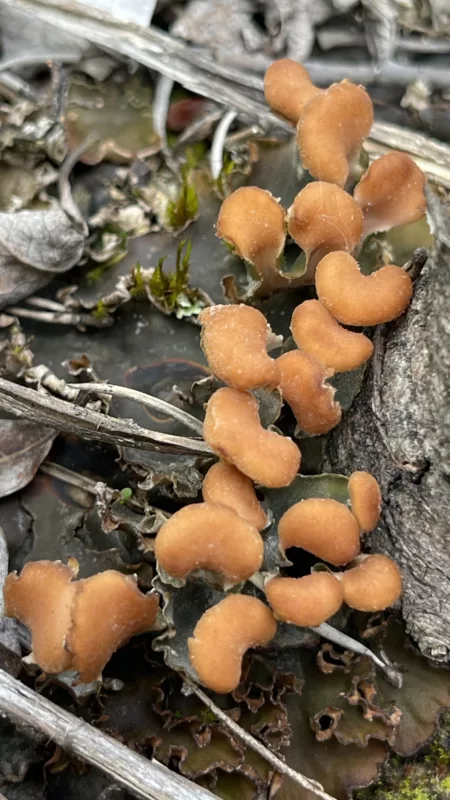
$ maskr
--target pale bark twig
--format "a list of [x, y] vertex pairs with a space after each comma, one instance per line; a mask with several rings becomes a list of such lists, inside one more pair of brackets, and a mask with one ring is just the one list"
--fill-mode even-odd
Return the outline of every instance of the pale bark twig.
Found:
[[166, 453], [207, 455], [211, 456], [212, 452], [206, 443], [199, 440], [157, 432], [141, 427], [131, 420], [120, 419], [81, 407], [55, 397], [51, 397], [1, 378], [0, 379], [0, 408], [20, 417], [24, 416], [28, 420], [88, 439], [101, 441], [110, 444]]
[[335, 800], [334, 797], [325, 792], [321, 784], [309, 778], [294, 770], [290, 767], [276, 755], [250, 734], [242, 728], [214, 703], [205, 692], [188, 679], [185, 679], [185, 684], [214, 714], [221, 722], [233, 732], [233, 734], [267, 761], [274, 767], [279, 774], [286, 777], [323, 800]]
[[143, 800], [218, 800], [215, 796], [205, 789], [192, 783], [154, 760], [147, 759], [80, 719], [71, 714], [21, 683], [0, 669], [0, 713], [19, 725], [24, 725], [45, 734], [49, 739], [87, 763], [110, 775], [115, 781], [137, 797]]
[[153, 411], [160, 412], [171, 417], [201, 436], [203, 435], [203, 423], [190, 414], [159, 398], [124, 386], [101, 383], [74, 383], [69, 384], [72, 388], [90, 392], [128, 399], [141, 404]]

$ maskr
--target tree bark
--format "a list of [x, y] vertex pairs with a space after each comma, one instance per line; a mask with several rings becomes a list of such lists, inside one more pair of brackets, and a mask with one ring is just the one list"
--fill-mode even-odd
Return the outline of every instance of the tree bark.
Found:
[[379, 526], [366, 539], [368, 550], [388, 554], [397, 562], [404, 576], [403, 613], [407, 628], [424, 654], [440, 661], [450, 660], [450, 231], [449, 210], [429, 191], [430, 220], [437, 245], [416, 282], [414, 297], [408, 312], [396, 323], [383, 326], [376, 331], [374, 356], [363, 388], [343, 422], [331, 437], [327, 454], [327, 469], [348, 474], [357, 469], [368, 470], [378, 479], [382, 490], [384, 503]]

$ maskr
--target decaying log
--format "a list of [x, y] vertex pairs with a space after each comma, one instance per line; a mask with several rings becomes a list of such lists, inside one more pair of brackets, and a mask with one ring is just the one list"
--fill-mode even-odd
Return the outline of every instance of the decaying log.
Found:
[[450, 559], [449, 536], [450, 512], [450, 221], [448, 211], [433, 194], [429, 193], [430, 215], [438, 243], [416, 283], [414, 298], [408, 312], [396, 323], [383, 326], [376, 331], [374, 356], [364, 387], [349, 413], [330, 439], [327, 468], [347, 474], [356, 469], [367, 470], [375, 475], [382, 487], [384, 503], [381, 521], [375, 532], [368, 535], [367, 544], [372, 551], [386, 553], [396, 560], [404, 575], [403, 613], [408, 629], [423, 653], [437, 660], [450, 660]]

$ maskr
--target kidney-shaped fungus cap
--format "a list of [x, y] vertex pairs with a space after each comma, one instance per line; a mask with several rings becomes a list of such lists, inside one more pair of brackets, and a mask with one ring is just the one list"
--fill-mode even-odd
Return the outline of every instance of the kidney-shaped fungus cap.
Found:
[[280, 356], [277, 360], [281, 375], [281, 388], [283, 399], [288, 403], [292, 410], [300, 428], [310, 435], [321, 435], [328, 432], [340, 422], [342, 413], [340, 405], [334, 400], [335, 388], [325, 382], [330, 373], [324, 366], [301, 350], [292, 350]]
[[265, 585], [266, 595], [276, 618], [285, 622], [304, 627], [317, 627], [336, 613], [342, 605], [343, 599], [343, 590], [339, 580], [329, 573], [325, 572], [316, 572], [300, 578], [278, 577], [271, 580]]
[[364, 174], [354, 190], [354, 198], [361, 208], [364, 215], [364, 232], [365, 236], [377, 231], [386, 231], [396, 226], [407, 224], [419, 220], [426, 211], [426, 201], [424, 193], [425, 176], [410, 156], [400, 152], [391, 152], [374, 161]]
[[266, 71], [264, 79], [264, 90], [266, 101], [270, 107], [295, 124], [300, 116], [305, 105], [315, 96], [322, 93], [322, 90], [314, 85], [311, 80], [308, 72], [302, 64], [287, 58], [274, 61]]
[[369, 96], [363, 88], [345, 80], [340, 83], [334, 84], [325, 91], [313, 98], [304, 108], [297, 127], [297, 141], [303, 165], [315, 179], [336, 184], [341, 187], [345, 185], [351, 164], [358, 158], [363, 141], [369, 133], [373, 120], [373, 112], [372, 103]]
[[66, 647], [66, 637], [71, 625], [74, 594], [76, 584], [71, 582], [77, 572], [71, 566], [67, 566], [58, 561], [38, 561], [26, 563], [19, 575], [12, 573], [7, 576], [4, 587], [5, 614], [19, 620], [29, 628], [32, 635], [33, 654], [36, 661], [43, 670], [50, 673], [56, 673], [69, 669], [71, 664], [71, 656]]
[[310, 498], [299, 502], [294, 505], [284, 513], [279, 522], [278, 531], [281, 549], [284, 551], [290, 547], [299, 547], [325, 561], [337, 566], [345, 565], [358, 555], [360, 551], [360, 529], [354, 516], [345, 505], [333, 499], [323, 498]]
[[206, 308], [198, 317], [202, 327], [201, 344], [212, 372], [221, 380], [235, 388], [243, 390], [278, 386], [280, 380], [279, 371], [274, 360], [267, 353], [267, 342], [272, 332], [263, 314], [256, 309], [245, 305], [217, 305]]
[[359, 524], [361, 531], [366, 532], [373, 530], [377, 524], [380, 516], [382, 500], [381, 491], [377, 480], [369, 473], [362, 471], [356, 471], [350, 475], [348, 486], [351, 504], [351, 509]]
[[188, 639], [188, 645], [191, 662], [201, 682], [210, 689], [219, 693], [232, 692], [240, 682], [243, 655], [250, 647], [266, 645], [276, 634], [276, 622], [270, 609], [260, 600], [251, 596], [231, 594], [203, 614], [195, 628], [193, 637]]
[[159, 598], [157, 594], [143, 594], [139, 591], [135, 576], [126, 576], [114, 570], [108, 570], [77, 582], [73, 613], [73, 622], [68, 637], [68, 647], [73, 657], [73, 668], [78, 671], [81, 681], [87, 683], [96, 679], [114, 652], [135, 635], [148, 631], [154, 626], [159, 606]]
[[170, 576], [184, 578], [191, 572], [201, 567], [223, 574], [231, 583], [238, 583], [247, 579], [261, 567], [263, 556], [263, 541], [257, 530], [232, 509], [224, 505], [208, 503], [196, 503], [182, 508], [166, 521], [157, 534], [155, 542], [155, 555], [159, 564]]
[[361, 557], [361, 563], [339, 575], [342, 582], [345, 602], [352, 608], [366, 612], [374, 612], [383, 610], [389, 607], [400, 597], [402, 590], [402, 577], [396, 564], [387, 556], [380, 554], [376, 554]]
[[218, 503], [231, 508], [241, 517], [258, 530], [262, 530], [267, 523], [267, 516], [258, 499], [251, 479], [245, 475], [232, 465], [224, 461], [219, 461], [209, 469], [203, 481], [202, 488], [203, 499], [207, 503]]
[[339, 324], [325, 306], [316, 300], [307, 300], [300, 304], [293, 312], [290, 328], [295, 342], [299, 348], [324, 366], [337, 372], [343, 372], [355, 369], [369, 359], [373, 352], [373, 344], [365, 335], [347, 330]]
[[217, 455], [231, 463], [254, 481], [268, 488], [277, 488], [291, 484], [299, 468], [301, 456], [300, 451], [294, 442], [289, 438], [263, 428], [258, 413], [258, 403], [252, 394], [229, 388], [221, 388], [214, 393], [208, 402], [204, 424], [204, 439]]
[[268, 283], [272, 281], [279, 283], [280, 277], [276, 269], [277, 261], [284, 248], [285, 240], [285, 211], [271, 193], [257, 187], [241, 187], [228, 196], [222, 204], [216, 225], [216, 234], [234, 247], [234, 252], [240, 257], [253, 264], [256, 270]]
[[40, 667], [47, 672], [56, 673], [72, 668], [78, 670], [81, 681], [88, 682], [96, 679], [114, 651], [136, 634], [149, 630], [155, 623], [159, 602], [157, 594], [144, 595], [138, 590], [135, 579], [113, 570], [109, 570], [79, 581], [71, 582], [76, 573], [75, 569], [60, 562], [39, 561], [26, 564], [19, 578], [13, 573], [8, 576], [5, 583], [5, 599], [6, 613], [19, 619], [29, 627], [32, 634], [33, 655]]
[[368, 276], [363, 275], [356, 260], [346, 252], [334, 252], [327, 255], [319, 262], [316, 272], [316, 290], [320, 301], [336, 319], [345, 324], [354, 326], [375, 325], [393, 320], [403, 313], [411, 300], [413, 292], [413, 286], [410, 276], [401, 268], [394, 265], [384, 266]]
[[338, 250], [352, 251], [358, 243], [361, 237], [363, 229], [363, 215], [360, 208], [350, 195], [336, 185], [322, 181], [316, 181], [308, 184], [297, 194], [292, 205], [288, 211], [288, 233], [305, 252], [307, 256], [317, 252], [322, 256], [331, 251]]

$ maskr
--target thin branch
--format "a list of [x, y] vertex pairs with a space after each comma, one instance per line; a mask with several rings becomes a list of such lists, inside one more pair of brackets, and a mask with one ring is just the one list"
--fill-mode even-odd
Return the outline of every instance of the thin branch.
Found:
[[236, 119], [237, 115], [235, 111], [228, 111], [223, 116], [215, 131], [210, 152], [210, 168], [213, 179], [217, 180], [221, 173], [223, 166], [223, 156], [225, 140], [229, 129], [234, 120]]
[[[58, 310], [44, 311], [13, 306], [4, 310], [8, 313], [17, 317], [31, 319], [49, 324], [58, 324], [69, 325], [79, 327], [91, 327], [103, 329], [109, 327], [113, 324], [113, 319], [111, 316], [99, 317], [83, 312], [81, 313], [64, 310], [63, 312]], [[27, 302], [30, 304], [31, 297]]]
[[60, 399], [42, 394], [34, 390], [0, 378], [0, 408], [20, 417], [23, 416], [31, 422], [44, 425], [91, 440], [96, 440], [117, 446], [123, 446], [166, 453], [204, 455], [212, 455], [210, 448], [202, 441], [158, 432], [141, 427], [131, 420], [123, 420], [93, 411]]
[[207, 694], [188, 679], [185, 679], [185, 683], [188, 687], [214, 714], [219, 719], [242, 741], [272, 765], [280, 774], [289, 778], [304, 789], [308, 790], [324, 800], [335, 800], [335, 798], [325, 792], [321, 784], [297, 772], [291, 768], [277, 756], [249, 733], [242, 728], [223, 711], [211, 700]]
[[199, 435], [203, 437], [203, 423], [188, 413], [165, 401], [157, 397], [123, 386], [100, 383], [74, 383], [68, 385], [73, 388], [105, 395], [124, 398], [134, 401], [156, 412], [160, 412], [171, 417], [184, 425]]
[[[73, 471], [63, 466], [53, 462], [45, 460], [39, 467], [39, 471], [43, 473], [51, 476], [70, 485], [80, 489], [93, 496], [97, 496], [97, 486], [99, 481]], [[104, 484], [105, 488], [104, 493], [108, 502], [112, 501], [114, 494], [114, 490]]]
[[143, 800], [218, 800], [215, 796], [201, 786], [192, 783], [182, 776], [175, 773], [156, 761], [147, 759], [46, 699], [0, 669], [0, 713], [16, 723], [28, 726], [46, 735], [49, 739], [87, 763], [101, 770], [134, 795]]
[[401, 687], [403, 680], [401, 673], [394, 667], [385, 654], [383, 659], [378, 656], [363, 644], [345, 634], [326, 623], [323, 623], [319, 626], [310, 629], [323, 637], [345, 648], [369, 657], [384, 673], [389, 680], [397, 687]]
[[89, 231], [88, 226], [78, 207], [73, 198], [69, 178], [70, 174], [80, 157], [85, 152], [101, 138], [98, 132], [93, 131], [85, 138], [83, 142], [69, 154], [60, 168], [58, 185], [59, 189], [59, 198], [61, 206], [64, 211], [74, 224], [77, 229], [87, 236]]

